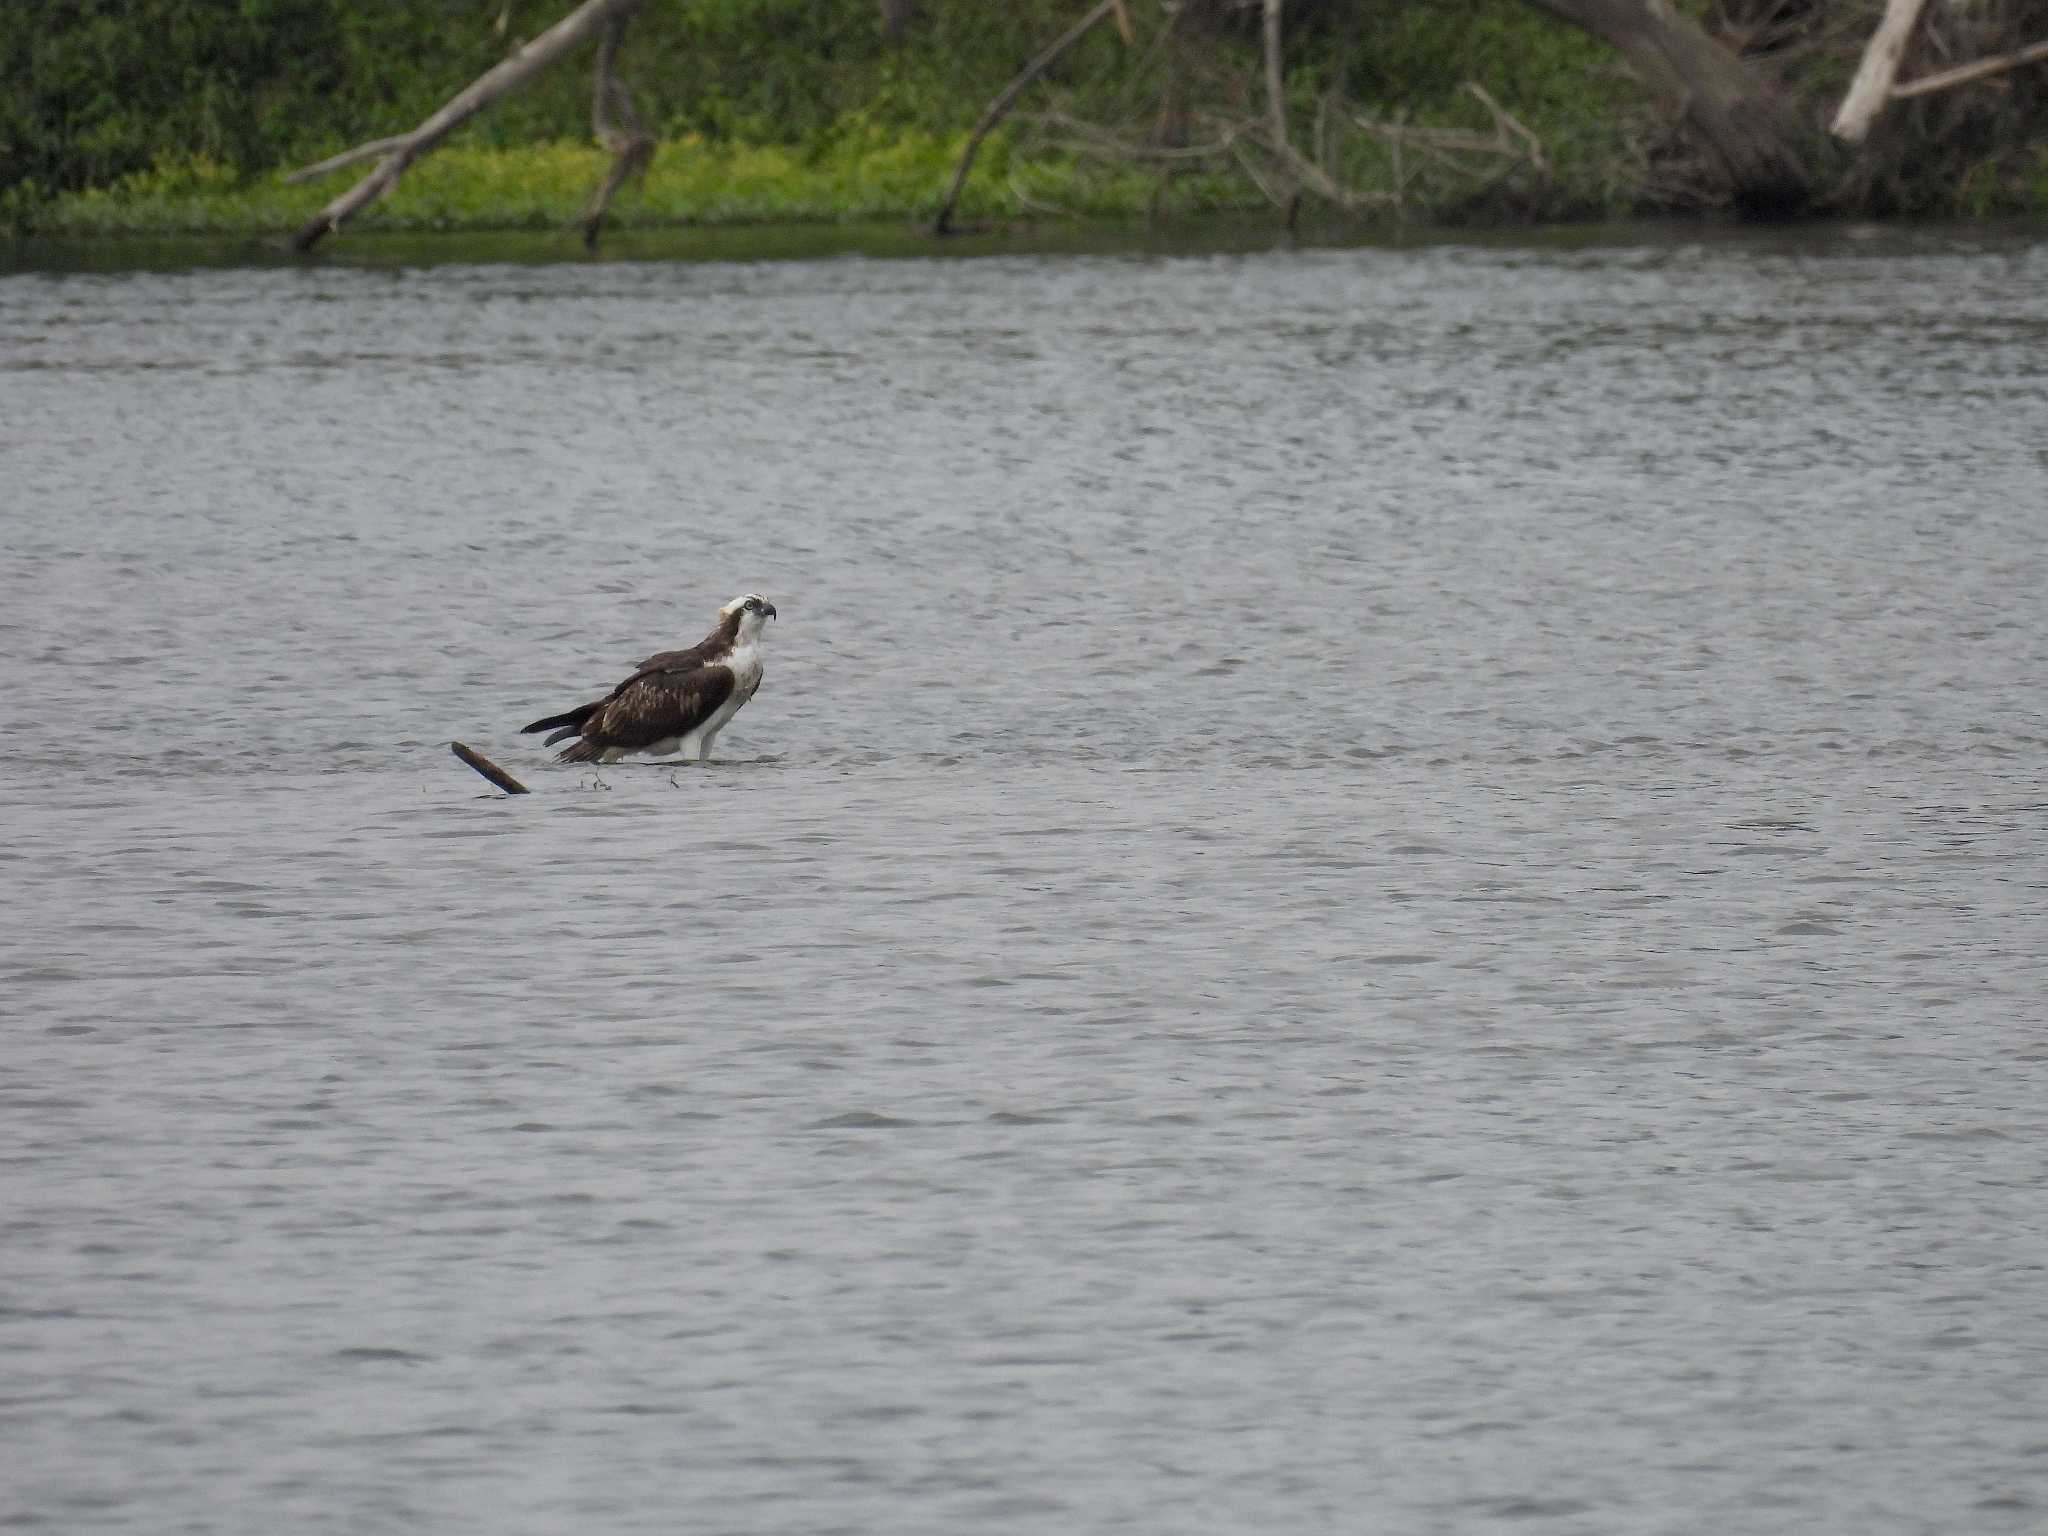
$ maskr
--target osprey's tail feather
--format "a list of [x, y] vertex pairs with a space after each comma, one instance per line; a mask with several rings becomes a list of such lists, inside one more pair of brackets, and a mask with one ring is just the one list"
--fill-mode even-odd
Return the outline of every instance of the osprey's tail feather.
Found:
[[522, 727], [521, 734], [551, 731], [544, 744], [551, 745], [568, 737], [578, 735], [587, 719], [601, 707], [598, 702], [577, 707], [561, 714], [539, 720]]
[[598, 760], [602, 749], [591, 742], [579, 740], [558, 754], [557, 761], [567, 763], [594, 762]]

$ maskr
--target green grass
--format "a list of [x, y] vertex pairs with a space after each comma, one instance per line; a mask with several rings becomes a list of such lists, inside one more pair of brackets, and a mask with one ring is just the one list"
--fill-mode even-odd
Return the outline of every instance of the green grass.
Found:
[[[773, 145], [712, 144], [692, 135], [662, 143], [646, 176], [614, 198], [611, 222], [624, 227], [928, 218], [934, 213], [951, 176], [961, 142], [910, 131], [888, 135], [876, 130], [859, 137], [842, 136], [818, 152]], [[587, 144], [548, 142], [516, 147], [453, 145], [413, 165], [391, 195], [352, 220], [351, 230], [558, 229], [572, 223], [606, 170], [606, 156]], [[204, 159], [186, 158], [123, 178], [112, 186], [61, 195], [33, 211], [34, 233], [62, 238], [106, 234], [286, 233], [303, 223], [369, 167], [351, 167], [310, 184], [289, 185], [277, 176], [244, 177]], [[962, 221], [1002, 220], [1050, 214], [1116, 218], [1146, 212], [1158, 187], [1153, 176], [1089, 165], [1066, 156], [1018, 157], [1001, 134], [984, 145], [957, 212]], [[1256, 195], [1232, 177], [1208, 176], [1176, 180], [1170, 206], [1178, 214], [1251, 206]]]

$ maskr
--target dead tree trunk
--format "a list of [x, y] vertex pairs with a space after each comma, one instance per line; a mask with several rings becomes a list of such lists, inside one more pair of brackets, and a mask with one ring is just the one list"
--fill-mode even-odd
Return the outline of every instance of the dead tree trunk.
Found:
[[1774, 83], [1712, 39], [1665, 0], [1527, 0], [1531, 5], [1593, 34], [1615, 48], [1656, 98], [1683, 118], [1710, 153], [1725, 176], [1737, 207], [1753, 217], [1782, 217], [1805, 209], [1813, 195], [1813, 174], [1806, 161], [1809, 134], [1803, 121]]
[[1850, 87], [1829, 130], [1846, 144], [1860, 144], [1866, 137], [1875, 118], [1889, 98], [1909, 40], [1926, 0], [1888, 0], [1886, 11], [1865, 52]]
[[390, 190], [412, 162], [433, 149], [462, 122], [521, 86], [605, 28], [636, 10], [643, 0], [586, 0], [551, 28], [496, 65], [407, 134], [373, 141], [292, 174], [287, 180], [302, 180], [375, 157], [379, 165], [343, 194], [329, 203], [294, 235], [293, 246], [302, 251], [310, 249], [345, 220]]

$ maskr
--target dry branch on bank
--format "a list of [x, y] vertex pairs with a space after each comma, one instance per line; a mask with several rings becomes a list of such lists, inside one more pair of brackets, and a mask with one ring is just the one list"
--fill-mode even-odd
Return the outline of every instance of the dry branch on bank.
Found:
[[1858, 145], [1867, 137], [1875, 119], [1888, 102], [1918, 97], [1971, 84], [2048, 59], [2048, 41], [2019, 47], [1898, 83], [1897, 78], [1925, 8], [1925, 0], [1887, 0], [1885, 13], [1867, 45], [1856, 75], [1829, 130], [1846, 143]]
[[1894, 87], [1891, 93], [1893, 99], [1906, 99], [1962, 86], [2035, 63], [2048, 62], [2048, 41], [2043, 41], [2011, 52], [1931, 74]]
[[1539, 177], [1547, 179], [1552, 171], [1539, 137], [1503, 108], [1477, 81], [1468, 81], [1463, 88], [1490, 111], [1496, 129], [1491, 136], [1469, 131], [1415, 126], [1399, 120], [1376, 120], [1353, 114], [1354, 125], [1386, 145], [1393, 165], [1393, 195], [1398, 205], [1405, 193], [1406, 177], [1403, 169], [1408, 151], [1413, 149], [1442, 168], [1456, 172], [1468, 172], [1475, 168], [1456, 157], [1471, 156], [1483, 163], [1492, 161], [1492, 169], [1481, 173], [1496, 175], [1517, 165], [1525, 165]]

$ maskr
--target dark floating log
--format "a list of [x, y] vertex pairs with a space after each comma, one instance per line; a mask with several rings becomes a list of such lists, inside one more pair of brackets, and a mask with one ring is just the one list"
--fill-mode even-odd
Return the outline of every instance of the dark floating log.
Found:
[[480, 775], [509, 795], [521, 795], [531, 793], [527, 787], [497, 765], [461, 742], [450, 742], [450, 749], [454, 755]]

